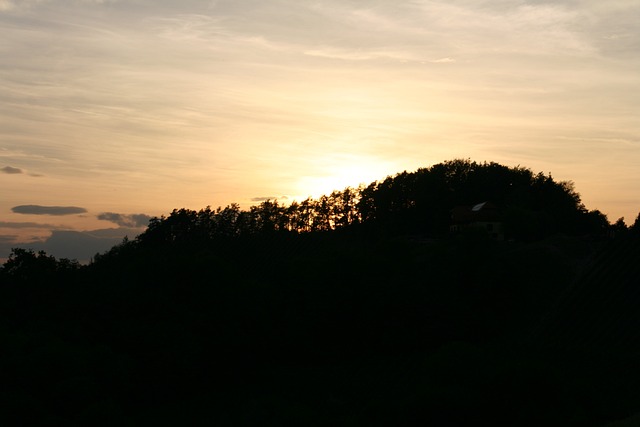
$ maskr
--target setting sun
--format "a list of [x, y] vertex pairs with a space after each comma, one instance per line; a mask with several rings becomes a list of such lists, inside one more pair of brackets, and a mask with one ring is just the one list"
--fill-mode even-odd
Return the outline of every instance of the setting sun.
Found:
[[330, 156], [326, 158], [317, 160], [319, 164], [326, 164], [325, 168], [314, 175], [304, 176], [300, 178], [297, 184], [298, 193], [294, 198], [298, 200], [308, 197], [316, 198], [321, 196], [330, 194], [333, 190], [342, 190], [348, 187], [357, 187], [361, 184], [367, 185], [374, 181], [382, 180], [389, 175], [395, 174], [398, 170], [390, 163], [370, 157], [348, 156], [344, 156], [336, 158]]

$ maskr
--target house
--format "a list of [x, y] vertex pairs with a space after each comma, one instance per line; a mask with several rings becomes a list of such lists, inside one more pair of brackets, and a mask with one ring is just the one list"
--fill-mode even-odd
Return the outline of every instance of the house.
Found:
[[487, 232], [490, 237], [496, 240], [504, 240], [504, 229], [500, 209], [495, 205], [488, 201], [471, 206], [460, 206], [454, 207], [451, 211], [451, 219], [450, 232], [457, 233], [466, 230], [483, 230]]

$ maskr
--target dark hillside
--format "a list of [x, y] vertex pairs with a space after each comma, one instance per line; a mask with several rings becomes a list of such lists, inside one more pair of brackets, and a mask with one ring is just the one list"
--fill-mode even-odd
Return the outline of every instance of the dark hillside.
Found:
[[625, 235], [609, 242], [594, 254], [571, 286], [567, 288], [555, 306], [534, 331], [532, 344], [541, 351], [562, 360], [561, 365], [575, 377], [575, 383], [593, 391], [590, 397], [595, 412], [602, 416], [608, 410], [614, 409], [620, 419], [637, 413], [640, 403], [640, 310], [640, 239], [636, 236]]
[[629, 352], [636, 352], [640, 351], [640, 274], [640, 239], [633, 236], [624, 236], [608, 242], [587, 262], [575, 281], [562, 296], [557, 306], [541, 328], [540, 335], [544, 337], [545, 343], [556, 346], [594, 349], [599, 348], [604, 351]]
[[[637, 325], [638, 236], [624, 229], [616, 240], [607, 236], [604, 215], [587, 211], [571, 187], [525, 170], [458, 160], [410, 174], [403, 173], [359, 190], [348, 190], [286, 207], [267, 201], [245, 212], [234, 204], [223, 209], [175, 210], [167, 217], [154, 218], [146, 232], [97, 256], [89, 266], [26, 251], [16, 251], [0, 271], [0, 338], [5, 350], [0, 355], [0, 395], [4, 403], [0, 416], [5, 425], [122, 425], [322, 426], [381, 425], [599, 426], [638, 413]], [[511, 223], [512, 239], [493, 239], [483, 228], [469, 227], [450, 234], [451, 207], [476, 203], [479, 197], [491, 199]]]

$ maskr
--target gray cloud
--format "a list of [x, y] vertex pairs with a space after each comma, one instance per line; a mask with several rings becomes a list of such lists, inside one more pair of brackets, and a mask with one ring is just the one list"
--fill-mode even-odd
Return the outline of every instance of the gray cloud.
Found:
[[22, 169], [9, 166], [6, 166], [1, 169], [0, 170], [1, 171], [4, 173], [9, 174], [22, 174], [23, 172], [23, 170]]
[[0, 228], [4, 228], [23, 229], [28, 228], [51, 229], [55, 229], [60, 228], [59, 226], [48, 224], [29, 222], [14, 222], [0, 221]]
[[88, 212], [85, 208], [72, 206], [52, 206], [30, 205], [22, 205], [11, 208], [12, 212], [20, 214], [43, 215], [47, 215], [58, 216], [79, 214]]
[[288, 196], [284, 195], [283, 195], [279, 197], [274, 196], [256, 197], [249, 199], [253, 202], [277, 201], [288, 200], [289, 198]]
[[15, 240], [17, 236], [13, 235], [0, 235], [0, 247], [1, 249], [2, 245], [9, 244], [15, 242]]
[[144, 227], [148, 225], [151, 216], [144, 214], [122, 214], [110, 212], [107, 212], [97, 215], [97, 219], [108, 221], [116, 224], [122, 227]]
[[12, 248], [17, 247], [28, 249], [32, 249], [36, 251], [43, 250], [49, 254], [57, 258], [64, 258], [75, 259], [83, 263], [88, 263], [95, 254], [107, 251], [116, 245], [120, 243], [125, 236], [134, 237], [139, 234], [139, 229], [119, 228], [117, 229], [104, 229], [88, 231], [54, 230], [48, 238], [27, 243], [15, 243], [12, 238], [14, 236], [0, 236], [0, 260], [6, 259], [9, 255]]
[[250, 199], [253, 202], [262, 202], [272, 200], [270, 201], [277, 200], [277, 197], [275, 196], [263, 196], [261, 197], [254, 197]]
[[[6, 166], [2, 168], [1, 167], [0, 172], [7, 174], [24, 174], [27, 172], [26, 171], [20, 168], [18, 168], [10, 166]], [[43, 174], [35, 173], [28, 173], [29, 176], [36, 177], [40, 177], [44, 176]]]
[[39, 250], [44, 250], [48, 253], [58, 258], [65, 258], [76, 259], [82, 262], [87, 262], [94, 254], [105, 252], [120, 242], [126, 233], [121, 233], [117, 235], [106, 235], [98, 230], [94, 231], [83, 232], [67, 230], [57, 230], [52, 232], [52, 235], [35, 248]]

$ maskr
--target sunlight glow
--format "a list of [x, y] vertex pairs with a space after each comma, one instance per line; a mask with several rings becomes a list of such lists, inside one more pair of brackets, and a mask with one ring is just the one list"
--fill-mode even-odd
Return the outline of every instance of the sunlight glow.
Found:
[[389, 162], [371, 157], [349, 156], [345, 156], [340, 158], [327, 158], [318, 163], [328, 163], [322, 172], [313, 175], [309, 175], [301, 177], [297, 186], [300, 196], [295, 197], [296, 201], [308, 197], [317, 198], [323, 195], [328, 195], [335, 190], [341, 191], [347, 187], [357, 188], [361, 183], [367, 185], [374, 181], [382, 180], [387, 176], [396, 172], [393, 165]]

